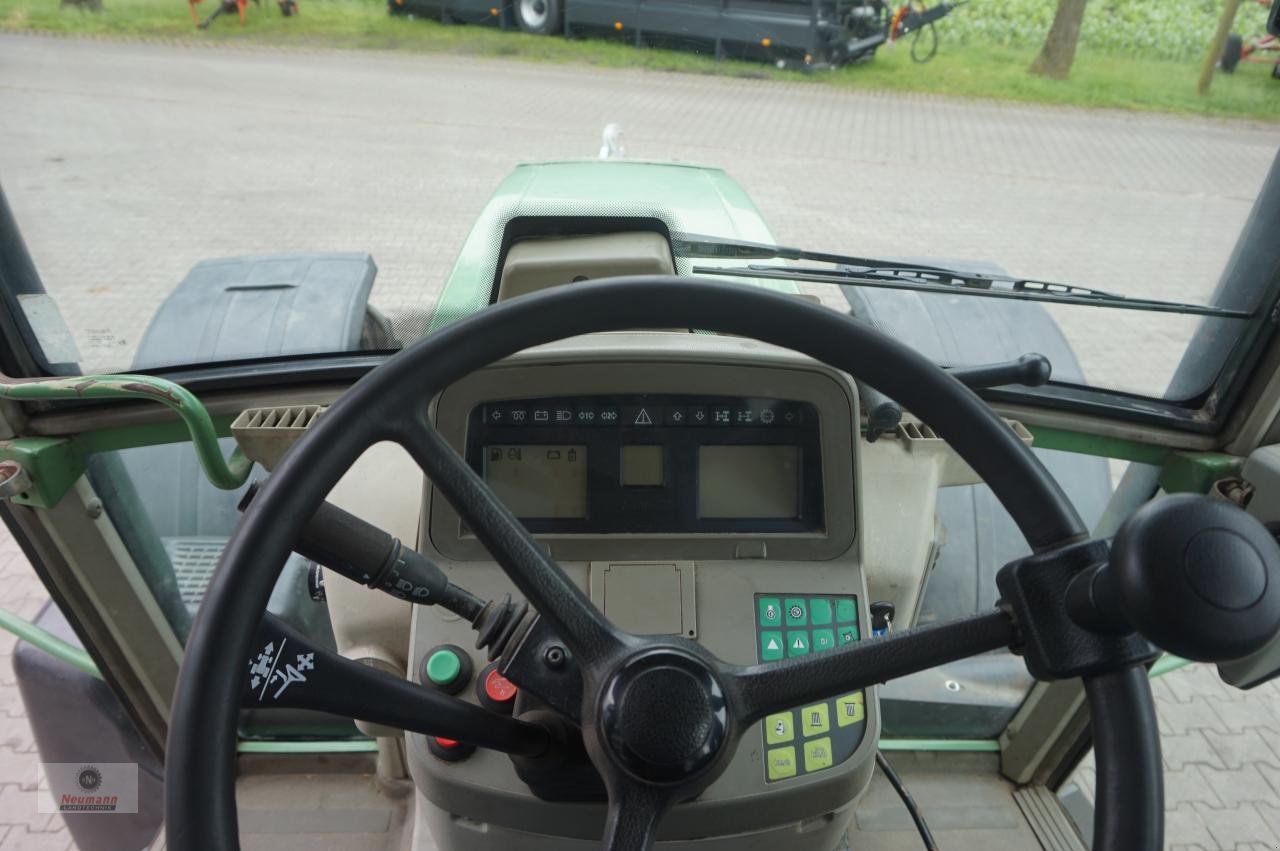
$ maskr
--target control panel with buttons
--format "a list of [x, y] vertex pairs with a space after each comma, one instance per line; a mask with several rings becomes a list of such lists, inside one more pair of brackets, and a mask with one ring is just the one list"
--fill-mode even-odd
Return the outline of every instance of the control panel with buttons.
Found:
[[[776, 782], [827, 769], [848, 759], [864, 738], [866, 722], [865, 693], [859, 691], [767, 716], [763, 722], [766, 782]], [[768, 662], [826, 651], [860, 640], [861, 636], [856, 596], [777, 594], [757, 594], [755, 598], [756, 649], [759, 662]]]

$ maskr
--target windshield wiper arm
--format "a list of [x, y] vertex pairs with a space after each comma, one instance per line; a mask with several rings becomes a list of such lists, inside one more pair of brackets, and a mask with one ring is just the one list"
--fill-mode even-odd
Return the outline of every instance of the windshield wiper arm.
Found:
[[743, 266], [695, 266], [692, 273], [886, 288], [1067, 304], [1088, 305], [1118, 309], [1246, 319], [1255, 316], [1254, 312], [1220, 307], [1123, 295], [1082, 286], [1000, 274], [970, 272], [933, 265], [848, 256], [697, 235], [672, 234], [675, 256], [693, 259], [782, 259], [829, 263], [835, 265], [834, 269], [754, 264]]

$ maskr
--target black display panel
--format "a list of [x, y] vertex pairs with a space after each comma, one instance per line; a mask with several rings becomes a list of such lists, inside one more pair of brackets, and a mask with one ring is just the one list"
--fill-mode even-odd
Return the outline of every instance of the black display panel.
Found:
[[816, 408], [806, 402], [746, 397], [645, 394], [553, 397], [505, 401], [478, 406], [470, 412], [466, 451], [467, 462], [486, 479], [532, 533], [791, 533], [823, 530], [823, 504], [819, 423]]

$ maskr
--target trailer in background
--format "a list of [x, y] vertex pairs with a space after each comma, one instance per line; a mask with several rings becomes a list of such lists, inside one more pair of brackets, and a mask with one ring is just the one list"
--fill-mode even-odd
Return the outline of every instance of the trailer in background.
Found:
[[721, 58], [761, 60], [783, 65], [832, 66], [870, 59], [881, 45], [913, 33], [912, 56], [926, 62], [937, 48], [933, 23], [950, 12], [956, 4], [942, 3], [926, 8], [919, 4], [894, 7], [881, 0], [388, 0], [391, 12], [438, 18], [446, 22], [481, 24], [545, 35], [562, 34], [567, 37], [602, 35], [644, 46], [692, 50]]

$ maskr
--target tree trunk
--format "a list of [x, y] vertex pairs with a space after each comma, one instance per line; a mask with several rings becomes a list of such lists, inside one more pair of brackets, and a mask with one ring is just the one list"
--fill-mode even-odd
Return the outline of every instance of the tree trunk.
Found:
[[1054, 19], [1044, 44], [1039, 54], [1030, 67], [1030, 72], [1054, 79], [1062, 80], [1067, 78], [1072, 66], [1077, 46], [1083, 16], [1087, 0], [1059, 0]]

